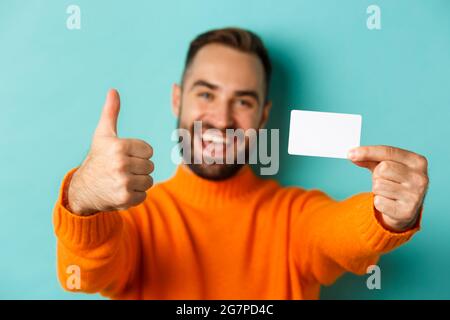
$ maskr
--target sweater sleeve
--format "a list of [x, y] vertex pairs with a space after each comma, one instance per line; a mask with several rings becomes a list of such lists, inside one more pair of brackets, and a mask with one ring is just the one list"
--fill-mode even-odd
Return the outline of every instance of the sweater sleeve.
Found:
[[64, 206], [67, 186], [76, 169], [72, 169], [65, 177], [62, 184], [58, 200], [54, 208], [53, 217], [54, 228], [57, 238], [57, 267], [58, 277], [63, 288], [69, 291], [79, 291], [89, 293], [100, 293], [105, 296], [113, 298], [119, 296], [123, 296], [124, 291], [132, 285], [133, 280], [136, 276], [139, 263], [140, 244], [137, 229], [130, 212], [126, 211], [101, 212], [88, 216], [79, 216], [72, 213]]
[[393, 232], [384, 228], [380, 222], [379, 212], [373, 206], [373, 193], [369, 192], [357, 194], [343, 201], [334, 200], [324, 193], [318, 190], [311, 190], [303, 193], [294, 200], [292, 218], [293, 226], [291, 235], [293, 245], [290, 251], [304, 278], [326, 285], [332, 284], [341, 274], [347, 271], [361, 275], [366, 273], [368, 266], [376, 264], [381, 254], [391, 251], [409, 240], [420, 228], [420, 217], [414, 227], [403, 232]]

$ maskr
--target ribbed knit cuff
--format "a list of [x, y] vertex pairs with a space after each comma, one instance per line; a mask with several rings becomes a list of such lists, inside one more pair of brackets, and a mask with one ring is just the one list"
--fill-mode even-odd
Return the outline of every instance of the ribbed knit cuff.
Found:
[[382, 226], [377, 217], [377, 212], [374, 206], [373, 201], [374, 197], [373, 193], [365, 193], [360, 195], [363, 198], [360, 204], [360, 208], [358, 217], [360, 218], [359, 224], [359, 228], [364, 240], [366, 240], [368, 244], [374, 252], [384, 253], [392, 250], [406, 242], [421, 228], [420, 226], [422, 214], [422, 210], [414, 226], [414, 227], [403, 232], [396, 232], [388, 230]]
[[84, 248], [88, 248], [93, 246], [97, 246], [109, 239], [117, 233], [122, 231], [122, 219], [120, 215], [117, 211], [107, 212], [99, 212], [95, 214], [87, 216], [79, 216], [69, 211], [64, 205], [63, 198], [65, 197], [66, 187], [76, 169], [76, 167], [67, 173], [62, 182], [58, 199], [54, 208], [53, 220], [55, 233], [59, 239], [65, 244], [69, 246]]

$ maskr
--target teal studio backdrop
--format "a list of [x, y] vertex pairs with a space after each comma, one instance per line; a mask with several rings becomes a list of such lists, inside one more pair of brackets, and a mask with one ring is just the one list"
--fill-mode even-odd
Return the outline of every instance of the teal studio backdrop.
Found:
[[[381, 270], [381, 290], [369, 290], [366, 286], [367, 276], [345, 275], [330, 287], [322, 288], [322, 299], [450, 299], [450, 213], [448, 208], [450, 148], [450, 0], [312, 0], [142, 1], [32, 0], [26, 1], [0, 0], [0, 298], [25, 299], [98, 299], [99, 295], [72, 294], [62, 291], [56, 276], [56, 248], [51, 215], [63, 175], [71, 168], [78, 165], [86, 155], [108, 87], [116, 87], [123, 97], [118, 133], [123, 137], [137, 137], [147, 141], [154, 146], [155, 182], [170, 178], [175, 168], [170, 156], [174, 143], [170, 137], [176, 123], [170, 109], [171, 84], [179, 80], [189, 41], [198, 34], [211, 28], [233, 26], [248, 28], [259, 34], [268, 46], [275, 68], [271, 95], [274, 102], [269, 128], [280, 128], [280, 170], [276, 178], [284, 184], [323, 189], [338, 200], [372, 188], [370, 172], [345, 160], [291, 156], [287, 154], [289, 110], [298, 109], [362, 114], [363, 119], [362, 144], [388, 144], [416, 151], [429, 159], [430, 186], [426, 202], [421, 231], [406, 245], [382, 257], [379, 263]], [[66, 26], [67, 6], [77, 4], [81, 10], [81, 30], [69, 30]], [[374, 3], [381, 8], [381, 30], [368, 30], [366, 8]]]

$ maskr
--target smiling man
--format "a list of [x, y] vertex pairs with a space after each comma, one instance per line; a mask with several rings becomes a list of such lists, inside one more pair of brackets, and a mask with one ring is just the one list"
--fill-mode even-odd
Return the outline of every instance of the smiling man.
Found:
[[[356, 164], [371, 170], [373, 179], [372, 192], [361, 193], [339, 202], [318, 190], [306, 190], [300, 187], [282, 187], [275, 180], [259, 178], [246, 164], [222, 162], [211, 163], [203, 160], [210, 158], [223, 160], [232, 150], [235, 161], [241, 152], [249, 153], [248, 139], [228, 139], [225, 134], [227, 129], [257, 130], [265, 126], [271, 106], [268, 96], [271, 71], [270, 60], [262, 42], [254, 33], [236, 27], [205, 32], [191, 42], [181, 83], [173, 85], [172, 108], [178, 120], [178, 127], [193, 134], [190, 153], [183, 153], [184, 161], [169, 180], [154, 185], [150, 175], [155, 165], [149, 160], [153, 153], [152, 146], [141, 140], [119, 138], [116, 128], [120, 105], [118, 91], [109, 91], [88, 155], [81, 165], [68, 173], [63, 181], [59, 198], [54, 210], [54, 222], [58, 252], [58, 274], [63, 287], [69, 290], [100, 294], [115, 299], [318, 299], [321, 285], [329, 285], [346, 271], [364, 275], [368, 266], [376, 263], [380, 255], [408, 241], [419, 228], [423, 202], [428, 183], [426, 158], [415, 153], [389, 146], [364, 146], [351, 151], [348, 158]], [[195, 133], [194, 125], [201, 122], [201, 134]], [[73, 275], [74, 265], [79, 272]]]

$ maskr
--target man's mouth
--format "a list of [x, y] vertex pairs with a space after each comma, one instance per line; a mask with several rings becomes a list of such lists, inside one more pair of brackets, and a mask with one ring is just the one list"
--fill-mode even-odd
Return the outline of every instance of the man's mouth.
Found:
[[229, 147], [233, 145], [233, 141], [226, 138], [225, 136], [212, 133], [206, 131], [202, 133], [202, 155], [211, 158], [223, 158], [225, 155], [225, 151]]

